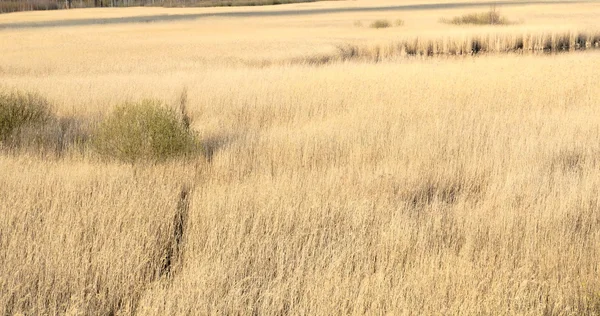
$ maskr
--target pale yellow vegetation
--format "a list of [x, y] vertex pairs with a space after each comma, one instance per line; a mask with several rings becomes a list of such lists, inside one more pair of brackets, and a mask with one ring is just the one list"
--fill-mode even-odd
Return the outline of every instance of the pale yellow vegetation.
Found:
[[[454, 16], [458, 9], [423, 12], [423, 31], [412, 25], [421, 13], [347, 13], [283, 18], [215, 18], [185, 22], [0, 30], [0, 88], [33, 91], [47, 97], [58, 117], [78, 116], [93, 120], [106, 116], [119, 103], [154, 98], [176, 105], [184, 88], [192, 127], [205, 149], [203, 156], [192, 159], [175, 159], [159, 164], [130, 164], [101, 160], [92, 150], [75, 148], [58, 158], [31, 153], [0, 153], [0, 314], [132, 315], [227, 314], [284, 315], [389, 314], [393, 315], [462, 314], [576, 315], [600, 313], [600, 92], [600, 52], [592, 51], [547, 55], [514, 54], [476, 57], [339, 61], [321, 65], [293, 64], [288, 61], [333, 53], [339, 44], [354, 45], [368, 37], [367, 45], [396, 41], [402, 36], [450, 38], [490, 32], [512, 35], [596, 30], [590, 17], [600, 10], [593, 4], [559, 4], [501, 8], [512, 21], [526, 15], [526, 23], [496, 28], [440, 25], [439, 16]], [[378, 30], [353, 27], [354, 20], [403, 19], [405, 26]], [[336, 2], [309, 4], [313, 6], [343, 5]]]

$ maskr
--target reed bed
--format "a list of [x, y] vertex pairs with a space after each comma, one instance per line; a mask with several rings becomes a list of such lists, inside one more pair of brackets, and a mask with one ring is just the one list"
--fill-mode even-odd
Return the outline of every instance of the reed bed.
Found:
[[384, 44], [363, 45], [349, 44], [339, 45], [337, 54], [316, 56], [290, 61], [294, 63], [323, 64], [335, 62], [353, 61], [362, 61], [377, 62], [405, 57], [432, 57], [455, 56], [469, 56], [485, 54], [503, 54], [512, 53], [523, 54], [556, 53], [600, 49], [600, 32], [594, 31], [570, 31], [572, 32], [532, 33], [519, 35], [513, 34], [496, 34], [492, 33], [472, 35], [461, 37], [456, 36], [443, 38], [420, 38], [406, 39]]
[[[498, 314], [510, 309], [518, 314], [594, 315], [600, 311], [600, 280], [597, 273], [600, 244], [599, 120], [598, 52], [537, 56], [492, 56], [473, 60], [415, 61], [404, 63], [346, 63], [315, 67], [299, 65], [251, 69], [217, 70], [169, 78], [136, 78], [142, 96], [153, 90], [167, 97], [174, 92], [166, 87], [194, 83], [188, 90], [191, 126], [211, 151], [210, 158], [177, 159], [158, 164], [107, 162], [73, 148], [57, 159], [29, 153], [0, 154], [0, 305], [4, 314], [68, 314], [175, 315], [191, 313], [214, 314], [437, 314]], [[98, 87], [120, 99], [128, 99], [120, 84], [112, 88], [108, 82]]]
[[[209, 19], [202, 21], [0, 31], [0, 101], [4, 106], [2, 118], [27, 117], [18, 124], [4, 125], [0, 157], [0, 315], [596, 315], [600, 314], [600, 83], [598, 40], [593, 14], [585, 15], [593, 6], [581, 4], [569, 21], [588, 21], [571, 31], [548, 26], [550, 20], [538, 20], [539, 26], [479, 27], [438, 25], [437, 19], [456, 12], [430, 12], [431, 33], [407, 31], [417, 17], [407, 13], [403, 28], [372, 29], [352, 27], [357, 16], [274, 17], [267, 19]], [[101, 140], [119, 139], [161, 150], [154, 142], [166, 143], [152, 130], [174, 130], [201, 152], [168, 155], [161, 159], [116, 159], [123, 145], [104, 152], [93, 145], [100, 127], [109, 132]], [[14, 15], [11, 19], [64, 18], [64, 11]], [[68, 11], [83, 15], [102, 14], [131, 15], [126, 9]], [[41, 104], [42, 120], [10, 105]], [[365, 22], [383, 18], [383, 14], [357, 17]], [[121, 116], [127, 103], [140, 110]], [[574, 8], [556, 4], [554, 14]], [[327, 7], [344, 3], [321, 2], [312, 5]], [[518, 7], [528, 13], [543, 6]], [[363, 46], [353, 42], [375, 37]], [[265, 60], [260, 68], [250, 63]]]

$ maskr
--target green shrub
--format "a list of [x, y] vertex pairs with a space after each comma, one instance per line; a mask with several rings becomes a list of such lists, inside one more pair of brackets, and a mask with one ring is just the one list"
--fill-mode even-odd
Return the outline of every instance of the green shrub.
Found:
[[101, 122], [92, 136], [92, 146], [97, 152], [106, 157], [114, 158], [131, 163], [142, 160], [155, 162], [162, 161], [172, 157], [188, 154], [199, 148], [194, 135], [175, 111], [156, 101], [146, 100], [138, 103], [128, 103], [118, 106], [105, 120]]
[[391, 26], [391, 24], [389, 21], [385, 20], [377, 20], [373, 22], [372, 22], [370, 26], [372, 28], [377, 28], [375, 29], [383, 28], [387, 28]]
[[8, 93], [0, 93], [0, 142], [5, 142], [11, 138], [15, 131], [28, 126], [38, 126], [43, 124], [53, 118], [50, 105], [48, 101], [40, 95], [32, 93], [15, 92]]

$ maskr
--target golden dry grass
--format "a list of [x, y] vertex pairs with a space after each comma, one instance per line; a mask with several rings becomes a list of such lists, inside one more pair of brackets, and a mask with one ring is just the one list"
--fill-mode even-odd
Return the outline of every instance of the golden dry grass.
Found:
[[[279, 16], [269, 17], [204, 17], [196, 20], [161, 23], [116, 24], [60, 28], [0, 30], [0, 43], [12, 43], [0, 56], [0, 74], [10, 75], [12, 71], [20, 77], [27, 73], [51, 73], [84, 73], [96, 72], [113, 73], [193, 71], [198, 68], [251, 64], [280, 63], [307, 57], [326, 56], [337, 53], [340, 45], [350, 44], [363, 46], [386, 45], [392, 42], [420, 39], [444, 40], [455, 39], [463, 41], [471, 37], [492, 34], [509, 35], [538, 35], [573, 32], [598, 31], [597, 17], [600, 12], [599, 4], [591, 3], [515, 6], [498, 6], [499, 12], [511, 20], [524, 22], [506, 26], [449, 26], [439, 22], [439, 18], [483, 11], [488, 7], [439, 10], [372, 12], [351, 12], [331, 14]], [[76, 19], [111, 18], [136, 16], [175, 15], [202, 13], [307, 10], [317, 8], [329, 9], [343, 7], [357, 7], [381, 5], [393, 5], [393, 2], [381, 0], [371, 2], [363, 1], [339, 1], [296, 4], [283, 6], [242, 8], [171, 9], [161, 8], [87, 9], [46, 12], [22, 12], [14, 14], [0, 15], [0, 24]], [[403, 27], [380, 29], [369, 28], [370, 23], [378, 19], [404, 20]], [[354, 27], [355, 21], [362, 21], [365, 27]], [[87, 47], [84, 54], [77, 53], [81, 47]]]
[[[597, 115], [600, 102], [600, 53], [595, 51], [553, 55], [514, 55], [471, 58], [340, 62], [320, 66], [280, 64], [262, 67], [248, 66], [248, 61], [302, 58], [329, 53], [336, 45], [373, 37], [367, 44], [398, 40], [396, 33], [352, 26], [355, 20], [396, 19], [388, 12], [351, 17], [350, 13], [310, 17], [254, 19], [218, 18], [185, 22], [15, 30], [0, 30], [0, 42], [9, 43], [0, 58], [0, 87], [36, 91], [48, 97], [59, 116], [102, 117], [118, 103], [152, 97], [175, 103], [183, 88], [187, 88], [192, 125], [208, 150], [207, 156], [152, 165], [103, 162], [91, 150], [75, 150], [60, 158], [43, 158], [35, 153], [0, 154], [0, 314], [141, 314], [139, 315], [220, 314], [296, 315], [369, 314], [465, 314], [576, 315], [600, 313], [600, 120]], [[597, 4], [580, 4], [571, 6], [553, 5], [530, 15], [555, 15], [496, 30], [485, 28], [430, 26], [442, 38], [488, 31], [514, 33], [595, 29], [587, 21]], [[404, 33], [416, 14], [399, 14], [406, 26], [388, 29]], [[564, 13], [580, 12], [565, 23], [545, 28]], [[454, 14], [446, 10], [422, 14], [432, 20]], [[259, 32], [244, 42], [235, 29]], [[406, 35], [434, 36], [425, 28]]]

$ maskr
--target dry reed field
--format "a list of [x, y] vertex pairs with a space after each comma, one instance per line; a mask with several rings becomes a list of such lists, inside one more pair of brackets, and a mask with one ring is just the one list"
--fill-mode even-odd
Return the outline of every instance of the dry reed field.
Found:
[[[0, 315], [572, 315], [600, 314], [600, 52], [596, 47], [600, 6], [594, 2], [499, 5], [498, 9], [511, 25], [458, 25], [442, 23], [444, 19], [487, 11], [487, 6], [378, 11], [335, 12], [268, 16], [217, 16], [178, 21], [131, 22], [0, 29]], [[251, 8], [168, 9], [160, 8], [92, 9], [0, 15], [1, 24], [211, 12], [275, 12], [272, 7]], [[396, 2], [356, 0], [277, 6], [284, 11], [390, 6]], [[550, 44], [548, 50], [532, 44], [514, 45], [520, 37]], [[379, 29], [368, 26], [376, 20], [389, 20], [391, 26]], [[409, 54], [403, 43], [416, 43], [416, 54]], [[447, 47], [463, 45], [464, 54], [451, 53]], [[486, 48], [473, 53], [473, 42], [480, 41]], [[440, 49], [429, 55], [428, 42]]]

